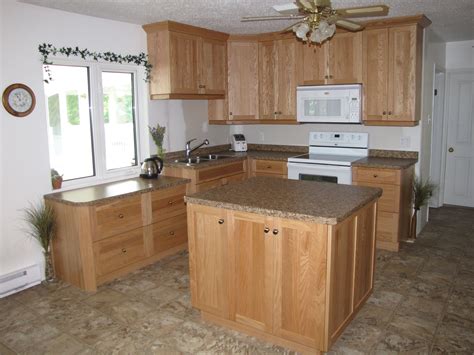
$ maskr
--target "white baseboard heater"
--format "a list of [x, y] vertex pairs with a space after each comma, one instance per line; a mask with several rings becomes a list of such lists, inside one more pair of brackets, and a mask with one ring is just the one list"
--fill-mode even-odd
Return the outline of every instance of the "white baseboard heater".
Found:
[[36, 285], [41, 282], [41, 273], [39, 265], [36, 264], [20, 270], [12, 272], [8, 274], [0, 276], [0, 298], [2, 298], [25, 289]]

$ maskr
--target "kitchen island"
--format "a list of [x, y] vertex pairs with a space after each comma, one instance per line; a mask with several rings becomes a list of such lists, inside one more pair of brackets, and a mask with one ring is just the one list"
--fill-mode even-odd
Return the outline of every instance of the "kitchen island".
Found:
[[305, 352], [327, 351], [371, 294], [373, 288], [376, 208], [381, 189], [324, 183], [288, 180], [268, 177], [257, 177], [238, 183], [218, 188], [186, 197], [188, 225], [191, 297], [193, 306], [199, 309], [204, 319], [253, 335], [286, 347]]

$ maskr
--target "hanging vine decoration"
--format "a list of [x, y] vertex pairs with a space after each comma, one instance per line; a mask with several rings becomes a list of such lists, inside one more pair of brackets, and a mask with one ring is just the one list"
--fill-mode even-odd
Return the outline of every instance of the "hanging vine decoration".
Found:
[[44, 66], [45, 73], [47, 77], [44, 81], [47, 83], [52, 80], [52, 75], [49, 66], [53, 64], [49, 57], [50, 55], [55, 56], [59, 54], [64, 55], [68, 57], [73, 56], [79, 57], [85, 60], [87, 59], [97, 61], [101, 60], [112, 63], [125, 64], [133, 64], [145, 67], [145, 82], [149, 82], [151, 78], [151, 70], [152, 66], [148, 61], [148, 56], [143, 52], [137, 55], [122, 55], [111, 52], [106, 52], [102, 53], [98, 52], [92, 52], [87, 49], [81, 49], [78, 47], [64, 47], [58, 48], [50, 44], [43, 43], [38, 46], [38, 49], [41, 55]]

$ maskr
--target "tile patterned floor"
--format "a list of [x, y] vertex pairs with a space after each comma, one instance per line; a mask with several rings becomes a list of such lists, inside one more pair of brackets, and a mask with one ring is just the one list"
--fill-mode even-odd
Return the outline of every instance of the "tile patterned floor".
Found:
[[[191, 308], [189, 299], [187, 255], [183, 253], [167, 259], [103, 286], [94, 294], [89, 294], [62, 283], [38, 286], [0, 300], [0, 354], [39, 354], [43, 353], [74, 354], [118, 353], [122, 354], [185, 353], [244, 353], [249, 354], [292, 353], [288, 350], [201, 321], [198, 312]], [[443, 353], [474, 354], [474, 210], [449, 207], [431, 211], [431, 220], [415, 244], [406, 244], [399, 253], [377, 252], [376, 277], [374, 294], [332, 348], [330, 354]]]

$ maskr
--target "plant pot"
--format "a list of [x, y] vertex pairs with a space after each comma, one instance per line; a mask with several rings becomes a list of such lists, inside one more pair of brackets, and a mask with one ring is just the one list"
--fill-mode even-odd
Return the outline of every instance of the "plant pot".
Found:
[[416, 239], [417, 221], [417, 216], [418, 210], [414, 210], [413, 214], [411, 218], [410, 225], [410, 230], [409, 237], [412, 239]]
[[52, 255], [50, 251], [46, 252], [44, 252], [45, 262], [45, 282], [49, 283], [50, 282], [54, 281], [55, 277], [54, 269], [52, 259]]
[[162, 146], [157, 146], [157, 155], [159, 158], [164, 159], [166, 151]]
[[60, 189], [62, 186], [62, 181], [64, 180], [60, 179], [52, 179], [52, 185], [53, 189]]

